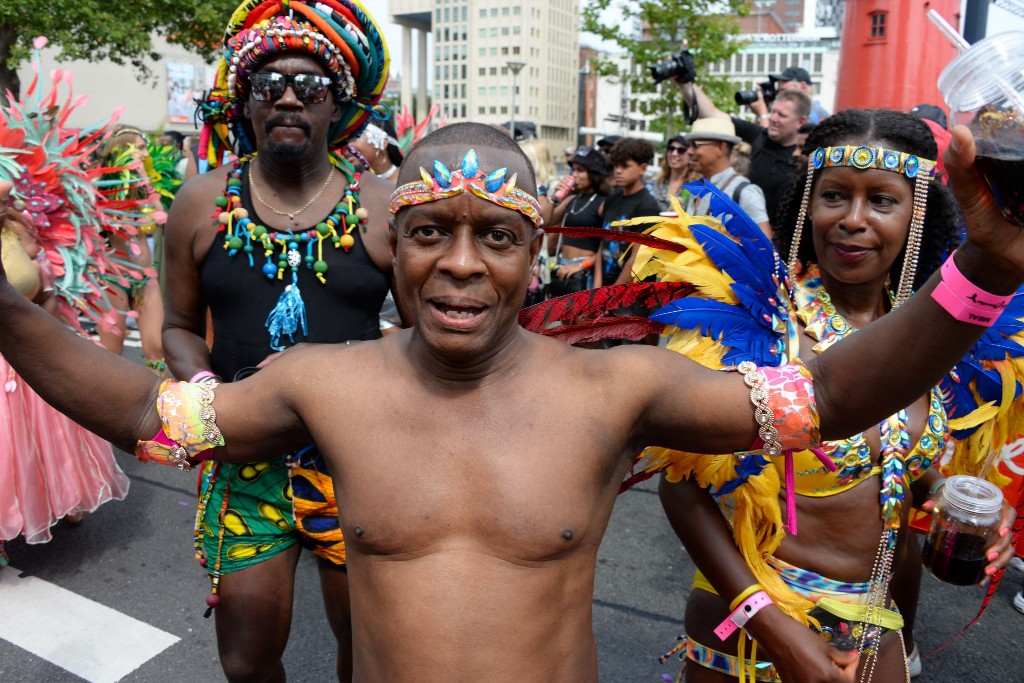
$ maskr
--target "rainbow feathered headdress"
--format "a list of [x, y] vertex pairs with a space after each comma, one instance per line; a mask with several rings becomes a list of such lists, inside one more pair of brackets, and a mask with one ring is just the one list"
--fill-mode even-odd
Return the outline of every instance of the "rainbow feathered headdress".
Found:
[[371, 114], [383, 118], [387, 116], [387, 109], [379, 104], [388, 76], [389, 54], [378, 25], [357, 0], [321, 0], [314, 2], [299, 0], [246, 0], [235, 10], [226, 29], [223, 52], [213, 88], [198, 108], [204, 124], [200, 140], [200, 157], [206, 159], [212, 168], [220, 165], [226, 149], [243, 156], [255, 150], [244, 124], [243, 106], [249, 95], [249, 75], [271, 57], [287, 52], [306, 53], [321, 61], [333, 79], [332, 89], [335, 100], [342, 108], [342, 115], [329, 131], [329, 143], [332, 148], [359, 134]]

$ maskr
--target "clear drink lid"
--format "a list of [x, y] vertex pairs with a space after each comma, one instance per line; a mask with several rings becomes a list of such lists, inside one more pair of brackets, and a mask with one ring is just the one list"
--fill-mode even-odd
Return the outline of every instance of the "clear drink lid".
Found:
[[939, 76], [937, 84], [951, 110], [968, 112], [975, 111], [986, 105], [1005, 99], [1004, 90], [1007, 86], [1019, 93], [1024, 91], [1024, 31], [1010, 31], [982, 39], [960, 54], [949, 63]]
[[983, 514], [998, 512], [1002, 506], [1003, 496], [999, 488], [990, 482], [973, 476], [955, 475], [947, 479], [942, 491], [943, 498], [949, 503], [968, 512]]

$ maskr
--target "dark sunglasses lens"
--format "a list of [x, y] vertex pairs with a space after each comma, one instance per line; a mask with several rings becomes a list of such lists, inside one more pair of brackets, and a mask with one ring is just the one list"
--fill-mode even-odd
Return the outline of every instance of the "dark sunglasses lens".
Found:
[[671, 153], [681, 154], [686, 153], [687, 147], [679, 146], [668, 146], [668, 152]]
[[324, 77], [310, 74], [297, 74], [292, 80], [296, 96], [301, 101], [305, 103], [321, 103], [326, 100], [329, 86], [329, 80]]
[[274, 101], [280, 98], [284, 93], [286, 82], [284, 78], [279, 74], [273, 73], [256, 73], [251, 76], [250, 80], [253, 97], [258, 101]]

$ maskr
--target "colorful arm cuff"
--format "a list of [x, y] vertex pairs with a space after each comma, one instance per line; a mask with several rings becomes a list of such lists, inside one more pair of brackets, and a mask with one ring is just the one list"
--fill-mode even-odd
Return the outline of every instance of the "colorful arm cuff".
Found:
[[777, 456], [787, 451], [811, 450], [820, 447], [820, 418], [815, 404], [812, 376], [804, 364], [798, 359], [793, 362], [779, 367], [758, 367], [746, 360], [737, 367], [744, 376], [744, 380], [751, 389], [751, 400], [753, 404], [765, 455]]
[[224, 440], [216, 423], [216, 414], [212, 405], [215, 390], [219, 383], [214, 377], [207, 377], [196, 383], [169, 381], [162, 382], [156, 408], [164, 426], [150, 441], [138, 441], [135, 454], [141, 462], [153, 461], [188, 471], [195, 462], [209, 459], [213, 448], [224, 445]]

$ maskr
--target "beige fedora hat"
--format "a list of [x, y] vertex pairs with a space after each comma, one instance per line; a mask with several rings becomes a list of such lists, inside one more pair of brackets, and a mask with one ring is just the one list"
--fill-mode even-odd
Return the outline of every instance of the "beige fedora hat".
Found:
[[743, 140], [735, 134], [735, 128], [731, 120], [724, 118], [703, 118], [695, 120], [686, 136], [687, 142], [706, 140], [726, 142], [732, 144], [738, 144]]

